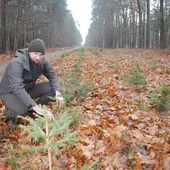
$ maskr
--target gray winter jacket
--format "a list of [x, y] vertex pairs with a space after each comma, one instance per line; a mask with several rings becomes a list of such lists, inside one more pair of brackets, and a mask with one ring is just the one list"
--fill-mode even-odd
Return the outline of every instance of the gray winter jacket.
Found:
[[0, 85], [0, 96], [1, 96], [5, 93], [13, 93], [28, 109], [32, 109], [32, 107], [36, 105], [36, 104], [29, 94], [26, 92], [34, 86], [36, 81], [42, 74], [50, 81], [52, 88], [54, 91], [61, 90], [59, 80], [54, 70], [48, 61], [44, 58], [41, 64], [37, 65], [33, 64], [32, 68], [31, 62], [28, 56], [28, 49], [21, 49], [23, 50], [18, 50], [15, 55], [15, 59], [14, 57], [9, 63], [2, 78]]

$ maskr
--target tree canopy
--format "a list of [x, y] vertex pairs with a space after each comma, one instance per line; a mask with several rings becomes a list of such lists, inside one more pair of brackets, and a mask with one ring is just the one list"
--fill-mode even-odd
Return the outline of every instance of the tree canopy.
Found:
[[93, 4], [92, 9], [93, 7], [92, 18], [92, 23], [90, 27], [89, 32], [86, 38], [86, 46], [95, 46], [105, 48], [117, 48], [115, 47], [123, 48], [127, 47], [134, 48], [159, 48], [163, 49], [170, 46], [168, 43], [170, 40], [168, 40], [170, 28], [170, 0], [152, 0], [154, 1], [148, 0], [144, 1], [140, 0], [125, 0], [127, 1], [119, 0], [92, 0]]
[[18, 48], [22, 48], [28, 46], [26, 45], [35, 38], [40, 38], [44, 40], [48, 48], [57, 47], [71, 46], [80, 45], [82, 41], [82, 38], [80, 33], [76, 26], [75, 22], [72, 16], [71, 11], [67, 10], [67, 4], [66, 0], [51, 0], [47, 1], [43, 0], [2, 0], [0, 3], [0, 12], [1, 16], [0, 21], [0, 46], [1, 52], [14, 51]]

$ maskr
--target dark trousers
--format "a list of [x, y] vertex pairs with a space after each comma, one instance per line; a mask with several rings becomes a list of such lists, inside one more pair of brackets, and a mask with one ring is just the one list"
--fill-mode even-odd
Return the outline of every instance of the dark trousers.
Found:
[[[28, 112], [29, 111], [27, 107], [20, 101], [18, 99], [14, 94], [10, 93], [5, 93], [2, 98], [2, 101], [5, 106], [4, 115], [8, 117], [14, 117], [14, 118], [18, 116], [18, 115], [22, 116], [25, 116]], [[51, 87], [50, 83], [48, 82], [42, 82], [44, 83], [39, 83], [35, 84], [35, 86], [28, 91], [32, 99], [37, 99], [36, 103], [39, 104], [43, 104], [41, 105], [48, 104], [50, 101], [49, 96], [54, 96], [55, 94]]]

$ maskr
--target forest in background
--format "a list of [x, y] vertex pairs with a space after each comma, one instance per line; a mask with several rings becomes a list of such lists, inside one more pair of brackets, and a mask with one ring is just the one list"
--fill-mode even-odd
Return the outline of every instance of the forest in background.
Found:
[[[0, 170], [16, 169], [31, 170], [43, 169], [82, 170], [88, 169], [95, 170], [129, 169], [138, 170], [159, 170], [157, 169], [169, 170], [170, 160], [170, 69], [170, 54], [168, 50], [156, 50], [167, 48], [168, 44], [169, 12], [169, 0], [155, 0], [150, 12], [150, 22], [148, 22], [146, 17], [144, 21], [144, 3], [151, 1], [137, 0], [93, 0], [93, 12], [92, 23], [86, 41], [86, 46], [96, 46], [101, 48], [81, 48], [72, 52], [54, 56], [49, 56], [49, 60], [59, 77], [62, 86], [65, 103], [61, 110], [52, 102], [47, 107], [51, 110], [55, 117], [55, 121], [52, 122], [46, 118], [41, 117], [34, 120], [26, 116], [17, 118], [18, 127], [12, 130], [6, 122], [3, 112], [5, 106], [0, 101]], [[0, 52], [11, 52], [18, 48], [25, 46], [34, 38], [38, 37], [44, 39], [47, 45], [47, 48], [77, 45], [81, 44], [81, 36], [72, 17], [71, 12], [66, 9], [66, 0], [48, 0], [48, 2], [40, 0], [31, 1], [21, 0], [0, 0]], [[3, 61], [7, 62], [12, 58], [9, 54], [0, 54], [1, 69]], [[112, 11], [112, 15], [105, 16], [103, 13], [94, 14], [98, 6], [99, 12], [102, 8], [108, 15]], [[131, 9], [130, 4], [134, 5], [134, 20], [129, 16]], [[43, 76], [37, 81], [42, 82], [46, 80]], [[160, 14], [163, 9], [163, 17], [160, 21]], [[140, 49], [138, 48], [156, 48], [154, 49]], [[101, 5], [102, 1], [106, 2], [101, 6], [97, 5]], [[0, 72], [0, 79], [3, 77]], [[115, 10], [110, 10], [111, 6]], [[115, 6], [119, 4], [123, 6]], [[140, 16], [142, 20], [139, 21]]]
[[168, 0], [108, 0], [92, 0], [93, 4], [92, 19], [91, 27], [90, 27], [88, 35], [86, 38], [86, 46], [93, 46], [105, 48], [127, 48], [125, 47], [132, 48], [148, 48], [161, 49], [170, 48], [170, 1]]
[[28, 42], [29, 44], [33, 39], [38, 37], [44, 40], [48, 48], [64, 47], [73, 46], [77, 46], [81, 45], [82, 39], [80, 32], [77, 28], [74, 20], [72, 16], [71, 11], [67, 10], [67, 0], [28, 0], [1, 0], [0, 3], [0, 53], [4, 53], [14, 51], [19, 48], [23, 48], [28, 46]]
[[[170, 48], [170, 1], [168, 0], [96, 0], [92, 0], [92, 21], [86, 39], [85, 46], [105, 48], [144, 48], [161, 49]], [[47, 48], [65, 47], [72, 46], [77, 46], [81, 45], [82, 37], [70, 10], [67, 9], [67, 0], [47, 0], [49, 1], [41, 0], [0, 0], [0, 53], [12, 52], [19, 48], [27, 47], [30, 41], [38, 37], [43, 39], [47, 45]]]

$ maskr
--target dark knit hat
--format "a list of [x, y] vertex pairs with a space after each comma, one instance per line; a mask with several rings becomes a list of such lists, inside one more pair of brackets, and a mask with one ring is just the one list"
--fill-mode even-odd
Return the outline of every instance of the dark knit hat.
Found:
[[30, 44], [28, 48], [28, 53], [31, 52], [39, 52], [43, 54], [44, 55], [45, 54], [45, 50], [46, 50], [45, 44], [43, 40], [36, 38], [38, 39], [34, 39]]

